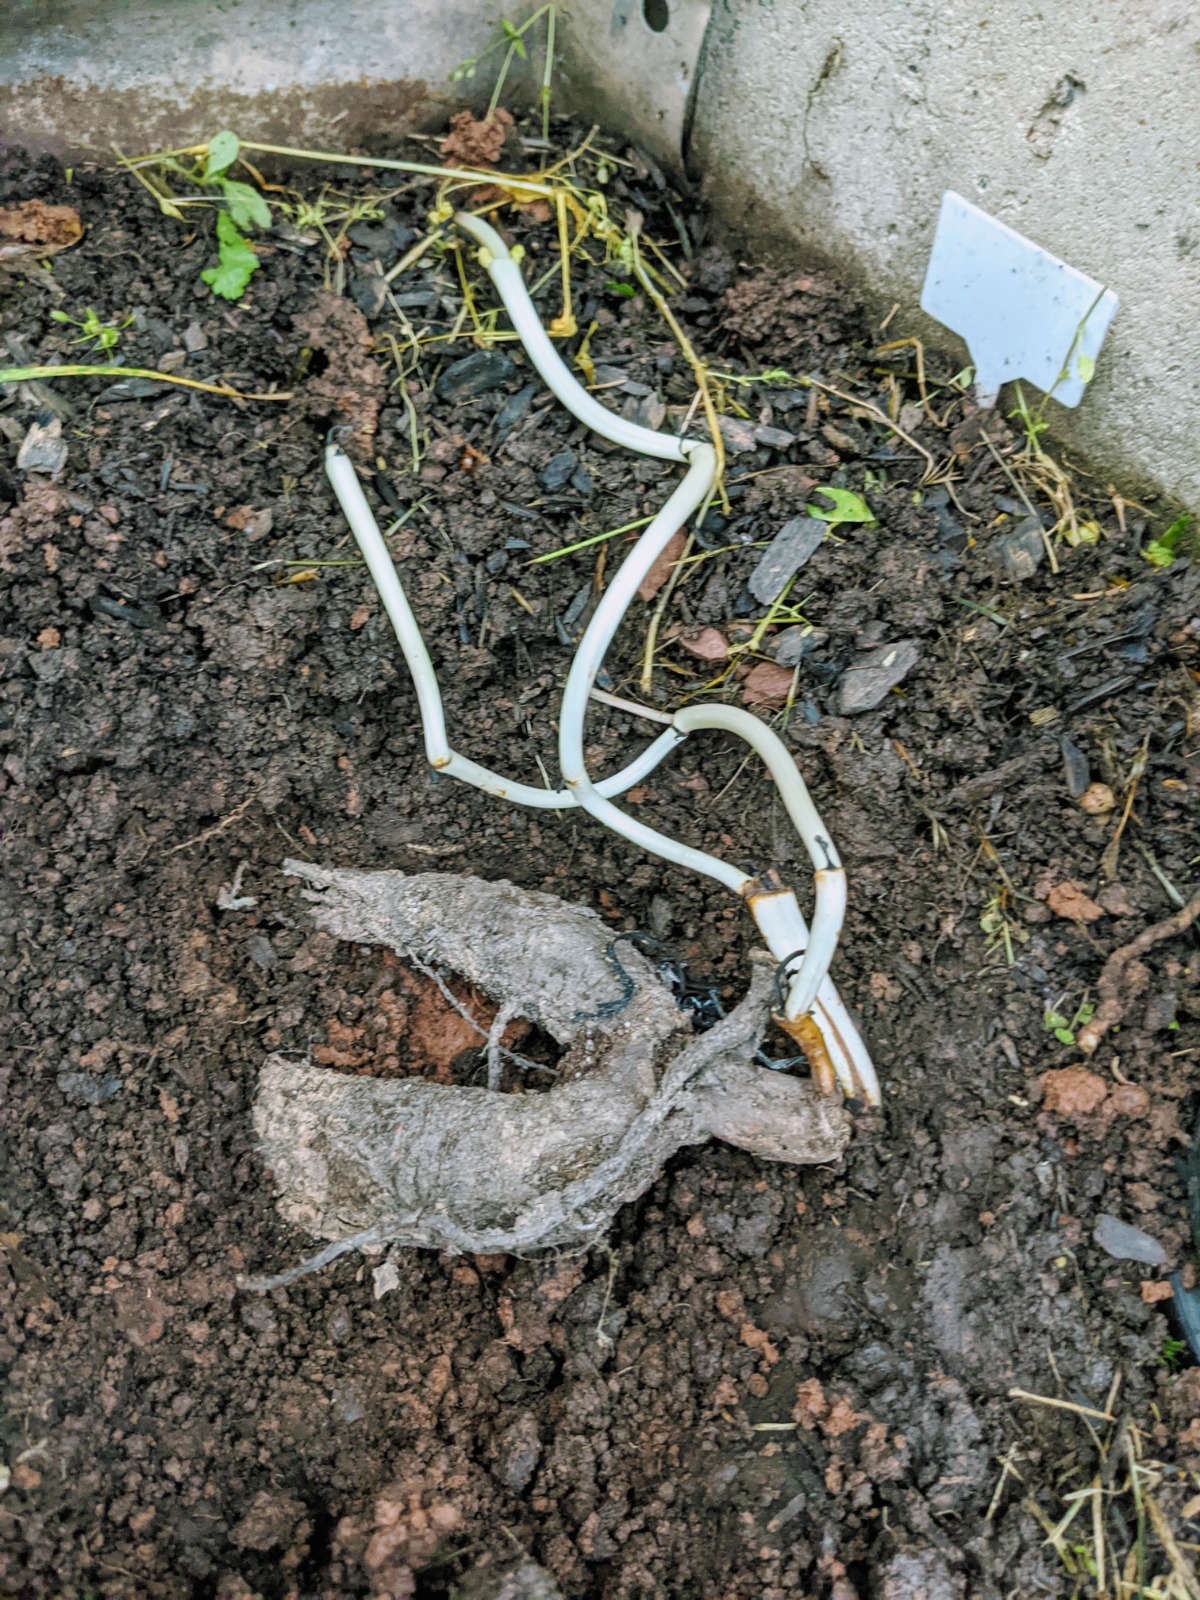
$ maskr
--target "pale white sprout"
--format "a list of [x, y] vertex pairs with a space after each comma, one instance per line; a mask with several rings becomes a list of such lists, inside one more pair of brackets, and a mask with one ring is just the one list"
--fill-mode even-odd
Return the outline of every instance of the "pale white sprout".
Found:
[[[745, 899], [770, 951], [781, 964], [784, 1021], [800, 1039], [816, 1070], [823, 1054], [845, 1093], [878, 1105], [881, 1096], [874, 1068], [856, 1027], [827, 973], [846, 910], [845, 872], [794, 760], [779, 735], [749, 711], [724, 705], [694, 705], [671, 715], [634, 706], [594, 688], [604, 657], [641, 583], [676, 531], [709, 503], [717, 461], [709, 443], [654, 432], [610, 412], [579, 384], [555, 350], [528, 295], [519, 268], [496, 231], [478, 217], [460, 213], [457, 224], [481, 245], [480, 259], [494, 283], [530, 360], [553, 393], [576, 418], [605, 438], [642, 454], [686, 465], [686, 474], [625, 560], [598, 603], [568, 673], [559, 718], [559, 757], [565, 788], [554, 792], [508, 779], [456, 752], [449, 744], [442, 701], [429, 653], [351, 461], [335, 441], [326, 447], [326, 470], [394, 629], [414, 681], [429, 763], [438, 770], [505, 800], [540, 809], [582, 808], [610, 829], [654, 855], [712, 877]], [[736, 734], [762, 758], [814, 867], [815, 905], [811, 935], [794, 894], [773, 871], [756, 878], [714, 856], [666, 836], [618, 808], [613, 800], [643, 779], [691, 733], [710, 729]], [[588, 703], [594, 697], [668, 726], [635, 760], [613, 776], [594, 783], [585, 766], [584, 728]]]

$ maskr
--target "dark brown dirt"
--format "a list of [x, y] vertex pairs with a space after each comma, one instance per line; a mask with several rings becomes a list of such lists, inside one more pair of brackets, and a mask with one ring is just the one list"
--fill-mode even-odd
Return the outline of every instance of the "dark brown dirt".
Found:
[[[1091, 1481], [1092, 1446], [1078, 1417], [1010, 1400], [1010, 1385], [1103, 1408], [1110, 1391], [1174, 1474], [1162, 1492], [1179, 1518], [1198, 1456], [1193, 1385], [1159, 1360], [1170, 1324], [1151, 1269], [1111, 1260], [1090, 1239], [1102, 1211], [1149, 1230], [1179, 1266], [1191, 1260], [1177, 1159], [1195, 1118], [1197, 945], [1185, 938], [1149, 954], [1150, 986], [1079, 1077], [1080, 1055], [1045, 1029], [1046, 1007], [1073, 1014], [1110, 955], [1194, 888], [1199, 577], [1186, 561], [1155, 571], [1138, 554], [1146, 523], [1093, 495], [1104, 538], [1017, 584], [997, 576], [996, 544], [1023, 516], [962, 398], [937, 397], [947, 430], [904, 415], [939, 461], [957, 447], [956, 499], [917, 488], [921, 463], [883, 429], [807, 388], [734, 390], [753, 424], [786, 430], [796, 442], [732, 457], [730, 517], [709, 519], [711, 542], [735, 547], [694, 568], [668, 619], [690, 628], [738, 623], [760, 541], [804, 508], [813, 481], [864, 491], [880, 521], [819, 549], [794, 594], [818, 632], [786, 731], [850, 869], [852, 907], [835, 974], [860, 1015], [887, 1092], [837, 1172], [766, 1166], [723, 1146], [683, 1154], [602, 1251], [571, 1261], [407, 1257], [400, 1290], [377, 1302], [357, 1256], [264, 1298], [237, 1292], [237, 1273], [280, 1271], [311, 1248], [277, 1219], [248, 1116], [259, 1062], [278, 1049], [348, 1070], [430, 1068], [408, 1034], [430, 996], [382, 953], [343, 949], [312, 930], [280, 859], [498, 874], [599, 907], [616, 929], [645, 929], [729, 1000], [742, 982], [751, 931], [725, 892], [639, 855], [586, 821], [510, 812], [426, 768], [409, 681], [365, 573], [333, 566], [291, 583], [283, 559], [345, 557], [348, 540], [320, 466], [321, 433], [357, 396], [380, 411], [368, 449], [411, 519], [394, 545], [441, 674], [456, 744], [521, 775], [553, 770], [555, 698], [570, 656], [554, 625], [595, 574], [595, 552], [532, 568], [530, 556], [653, 511], [670, 473], [592, 440], [546, 397], [512, 345], [512, 376], [468, 402], [440, 398], [433, 379], [472, 344], [431, 345], [407, 389], [427, 440], [416, 475], [386, 349], [364, 374], [364, 335], [398, 327], [369, 277], [423, 231], [430, 186], [407, 186], [357, 238], [345, 264], [351, 301], [329, 315], [322, 246], [279, 233], [240, 305], [216, 302], [198, 277], [214, 257], [209, 220], [184, 233], [127, 178], [9, 158], [0, 199], [76, 205], [88, 236], [34, 284], [0, 276], [0, 313], [14, 358], [79, 359], [50, 309], [132, 319], [118, 358], [256, 389], [295, 387], [294, 403], [244, 405], [164, 387], [130, 399], [93, 380], [0, 399], [0, 587], [5, 1165], [0, 1241], [1, 1460], [0, 1591], [16, 1596], [450, 1595], [469, 1566], [524, 1546], [574, 1600], [991, 1597], [1072, 1592], [1023, 1498], [1061, 1516], [1061, 1493]], [[700, 349], [730, 369], [819, 361], [826, 380], [888, 404], [874, 330], [828, 284], [762, 279], [709, 244], [691, 262], [680, 311]], [[642, 816], [741, 862], [807, 874], [764, 777], [717, 738], [688, 747], [630, 798]], [[578, 269], [576, 310], [616, 404], [687, 406], [691, 379], [653, 310]], [[918, 664], [876, 711], [837, 714], [845, 669], [901, 639], [917, 643]], [[418, 330], [450, 333], [461, 298], [453, 263], [427, 259], [394, 286]], [[70, 461], [55, 486], [16, 470], [17, 445], [51, 398], [63, 414]], [[1148, 754], [1112, 882], [1099, 871], [1115, 815], [1089, 816], [1072, 796], [1102, 780], [1122, 805], [1131, 762]], [[628, 169], [610, 187], [663, 241], [676, 237], [651, 176]], [[646, 730], [597, 710], [593, 769], [628, 759]], [[637, 605], [609, 664], [617, 689], [635, 685], [644, 611]], [[713, 669], [673, 645], [657, 683], [664, 703]], [[554, 226], [518, 218], [536, 277], [555, 262]], [[1069, 882], [1104, 913], [1088, 923], [1057, 917], [1046, 902]], [[905, 405], [917, 399], [901, 351], [890, 366]], [[568, 449], [576, 463], [553, 491], [540, 477]], [[216, 907], [240, 867], [243, 910]], [[1006, 1452], [1016, 1469], [987, 1515]], [[1132, 1536], [1114, 1501], [1114, 1545]], [[463, 1043], [434, 1069], [461, 1072]]]

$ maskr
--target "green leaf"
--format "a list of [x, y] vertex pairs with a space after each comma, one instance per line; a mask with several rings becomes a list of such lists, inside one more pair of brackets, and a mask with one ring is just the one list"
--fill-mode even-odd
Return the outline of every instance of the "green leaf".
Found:
[[609, 292], [625, 298], [633, 298], [638, 292], [634, 285], [610, 279], [603, 287]]
[[1072, 1045], [1075, 1041], [1075, 1035], [1070, 1029], [1065, 1027], [1054, 1029], [1054, 1036], [1059, 1042], [1065, 1045]]
[[1095, 360], [1089, 356], [1082, 354], [1077, 358], [1076, 365], [1077, 373], [1082, 382], [1089, 383], [1093, 378], [1095, 371]]
[[252, 225], [267, 229], [271, 224], [271, 214], [268, 204], [258, 190], [243, 182], [220, 178], [219, 183], [229, 205], [230, 214], [235, 224], [242, 230]]
[[1069, 1028], [1070, 1025], [1067, 1018], [1057, 1011], [1049, 1011], [1045, 1014], [1044, 1025], [1050, 1031]]
[[829, 510], [814, 504], [807, 505], [806, 510], [808, 515], [827, 522], [834, 526], [841, 524], [865, 524], [874, 523], [876, 519], [862, 497], [850, 491], [833, 487], [819, 487], [813, 492], [833, 502], [833, 509]]
[[1143, 558], [1156, 567], [1165, 567], [1170, 565], [1175, 558], [1176, 547], [1181, 537], [1187, 532], [1193, 521], [1191, 514], [1184, 514], [1168, 527], [1158, 539], [1148, 543], [1142, 550]]
[[229, 130], [220, 131], [209, 143], [206, 162], [203, 175], [205, 181], [211, 182], [223, 174], [237, 158], [240, 146], [237, 136]]
[[52, 309], [49, 314], [51, 319], [59, 323], [70, 323], [72, 320], [66, 313], [58, 309]]
[[216, 296], [232, 301], [240, 299], [259, 264], [258, 259], [228, 213], [219, 212], [217, 216], [217, 229], [219, 253], [218, 265], [207, 269], [200, 275]]

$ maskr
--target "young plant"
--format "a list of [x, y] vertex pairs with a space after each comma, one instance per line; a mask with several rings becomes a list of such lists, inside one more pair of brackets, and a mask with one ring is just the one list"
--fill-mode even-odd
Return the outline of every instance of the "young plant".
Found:
[[201, 181], [216, 188], [225, 201], [227, 209], [219, 212], [217, 218], [218, 264], [202, 271], [201, 277], [217, 296], [232, 301], [240, 299], [259, 263], [244, 231], [252, 226], [270, 227], [271, 211], [262, 195], [250, 185], [227, 177], [228, 169], [237, 158], [240, 146], [237, 136], [227, 130], [217, 134], [209, 144]]
[[491, 121], [498, 106], [506, 78], [514, 58], [528, 59], [523, 35], [542, 18], [546, 17], [546, 49], [539, 98], [542, 111], [542, 138], [548, 140], [555, 36], [556, 6], [549, 2], [540, 8], [518, 28], [505, 18], [500, 21], [501, 35], [483, 50], [479, 57], [467, 58], [450, 74], [451, 82], [469, 81], [475, 77], [479, 63], [498, 48], [505, 47], [505, 52], [484, 120]]
[[95, 309], [88, 307], [82, 319], [76, 319], [57, 309], [51, 311], [50, 316], [53, 321], [80, 329], [79, 336], [71, 342], [78, 345], [91, 345], [92, 349], [99, 352], [110, 352], [119, 342], [122, 331], [130, 326], [133, 320], [132, 315], [127, 315], [120, 323], [102, 324]]
[[[201, 157], [186, 168], [177, 157], [196, 154], [196, 150], [171, 152], [155, 159], [155, 168], [148, 174], [140, 169], [148, 163], [121, 161], [155, 199], [164, 215], [182, 221], [184, 206], [219, 205], [217, 224], [218, 264], [203, 271], [202, 278], [218, 296], [230, 300], [239, 300], [259, 262], [246, 237], [251, 227], [268, 228], [272, 220], [270, 208], [262, 194], [250, 184], [229, 177], [229, 171], [241, 152], [241, 143], [233, 132], [224, 129], [199, 149]], [[201, 198], [186, 198], [172, 191], [166, 178], [169, 174], [211, 192]]]
[[1187, 1350], [1187, 1346], [1185, 1341], [1169, 1335], [1164, 1338], [1159, 1355], [1159, 1364], [1171, 1372], [1177, 1371]]
[[979, 927], [987, 938], [986, 955], [990, 959], [1002, 953], [1005, 964], [1011, 968], [1016, 963], [1015, 944], [1028, 942], [1029, 934], [1025, 928], [1012, 920], [1010, 915], [1011, 897], [1007, 884], [1001, 884], [985, 903], [983, 914], [979, 917]]
[[[1175, 560], [1180, 542], [1190, 530], [1195, 519], [1189, 514], [1184, 514], [1169, 526], [1159, 538], [1148, 542], [1143, 548], [1141, 553], [1144, 559], [1156, 567], [1167, 567]], [[1190, 542], [1197, 543], [1194, 534]]]
[[1096, 1008], [1085, 996], [1073, 1015], [1069, 1018], [1053, 1006], [1044, 1012], [1043, 1026], [1061, 1043], [1069, 1046], [1075, 1044], [1077, 1032], [1091, 1021]]

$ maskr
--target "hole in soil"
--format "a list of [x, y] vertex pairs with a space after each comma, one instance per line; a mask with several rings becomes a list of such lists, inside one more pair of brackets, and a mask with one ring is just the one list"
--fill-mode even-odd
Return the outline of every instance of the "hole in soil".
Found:
[[670, 11], [666, 0], [643, 0], [643, 16], [648, 27], [657, 34], [666, 30], [670, 19]]
[[[351, 948], [329, 972], [319, 996], [320, 1022], [309, 1051], [314, 1062], [344, 1075], [396, 1078], [420, 1077], [449, 1086], [485, 1086], [487, 1081], [486, 1036], [497, 1014], [497, 1004], [466, 980], [454, 974], [432, 976], [406, 965], [391, 950]], [[519, 1017], [508, 1024], [502, 1036], [504, 1058], [500, 1092], [542, 1092], [554, 1086], [562, 1050], [545, 1030]]]

